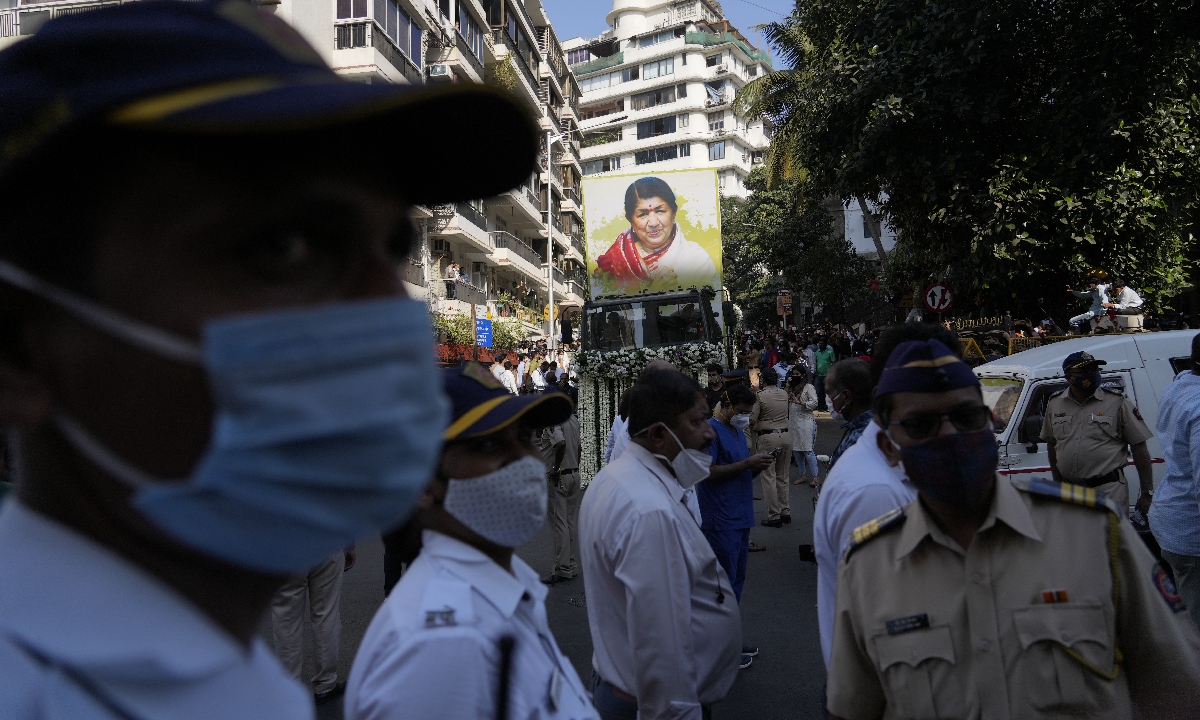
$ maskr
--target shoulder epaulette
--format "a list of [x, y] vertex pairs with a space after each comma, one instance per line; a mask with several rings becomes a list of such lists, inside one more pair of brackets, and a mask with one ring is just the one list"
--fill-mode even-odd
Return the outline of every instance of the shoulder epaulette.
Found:
[[1064, 388], [1064, 389], [1051, 393], [1047, 399], [1057, 397], [1068, 391], [1069, 388]]
[[850, 542], [845, 551], [846, 558], [857, 549], [888, 530], [902, 525], [906, 518], [903, 507], [898, 507], [856, 528], [852, 533]]
[[1010, 479], [1016, 489], [1030, 494], [1057, 500], [1061, 502], [1097, 509], [1105, 509], [1120, 516], [1121, 513], [1116, 504], [1102, 491], [1084, 486], [1057, 482], [1051, 479], [1042, 477], [1015, 477]]
[[1120, 396], [1125, 398], [1126, 394], [1124, 388], [1114, 385], [1110, 386], [1106, 386], [1102, 384], [1099, 389], [1111, 394]]

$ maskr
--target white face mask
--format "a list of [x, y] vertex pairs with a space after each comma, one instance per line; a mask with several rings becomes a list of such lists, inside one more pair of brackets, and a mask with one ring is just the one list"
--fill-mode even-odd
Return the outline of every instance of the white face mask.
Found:
[[708, 453], [703, 451], [685, 448], [671, 429], [661, 422], [664, 427], [680, 447], [680, 451], [673, 460], [668, 460], [665, 456], [657, 454], [653, 455], [670, 464], [680, 485], [686, 489], [690, 488], [709, 476], [712, 459]]
[[537, 458], [526, 456], [491, 473], [465, 480], [449, 479], [443, 507], [451, 515], [484, 538], [502, 547], [517, 548], [532, 539], [545, 521], [548, 499], [545, 462]]
[[744, 430], [750, 425], [750, 416], [747, 412], [742, 414], [735, 415], [730, 419], [730, 423], [735, 429]]

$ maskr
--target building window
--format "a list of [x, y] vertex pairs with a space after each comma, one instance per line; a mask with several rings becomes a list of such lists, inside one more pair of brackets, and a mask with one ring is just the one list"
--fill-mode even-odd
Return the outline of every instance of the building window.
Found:
[[683, 143], [678, 146], [679, 157], [690, 157], [691, 144], [687, 143]]
[[725, 141], [718, 141], [709, 145], [709, 160], [712, 161], [723, 160], [725, 157]]
[[582, 163], [583, 171], [583, 175], [591, 175], [612, 170], [620, 169], [620, 157], [612, 157], [599, 159]]
[[758, 73], [758, 68], [757, 64], [746, 68], [746, 72], [749, 77], [756, 77]]
[[336, 27], [336, 49], [346, 49], [363, 47], [367, 46], [366, 23], [356, 23], [354, 24], [340, 25]]
[[644, 48], [665, 42], [684, 35], [684, 28], [680, 27], [672, 30], [667, 30], [642, 37], [639, 43], [640, 47]]
[[578, 64], [591, 61], [591, 51], [585, 48], [584, 49], [572, 50], [567, 53], [568, 58], [567, 59], [569, 65]]
[[689, 127], [690, 115], [688, 114], [682, 114], [678, 116], [677, 121], [679, 127], [684, 128]]
[[657, 90], [639, 94], [632, 96], [631, 101], [631, 110], [640, 110], [645, 109], [659, 105], [670, 103], [676, 101], [677, 88], [682, 86], [672, 86]]
[[687, 56], [686, 53], [685, 53], [680, 56], [680, 65], [682, 66], [686, 66], [686, 60]]
[[337, 19], [367, 18], [367, 4], [366, 0], [337, 0]]
[[666, 161], [677, 158], [679, 154], [679, 146], [672, 145], [636, 152], [635, 155], [635, 163], [639, 165]]
[[723, 58], [723, 53], [718, 53], [718, 54], [711, 56], [706, 57], [706, 67], [713, 67], [721, 63]]
[[478, 24], [466, 9], [466, 3], [460, 2], [458, 6], [458, 31], [465, 41], [477, 60], [482, 63], [485, 58], [483, 33]]
[[676, 132], [676, 119], [673, 115], [667, 117], [641, 122], [637, 124], [637, 137], [639, 140]]
[[723, 130], [725, 126], [724, 121], [725, 115], [724, 111], [708, 113], [708, 126], [710, 131]]
[[639, 75], [639, 69], [637, 65], [625, 69], [598, 75], [578, 80], [582, 93], [605, 88], [638, 79]]
[[674, 73], [674, 58], [665, 58], [657, 61], [644, 64], [642, 69], [643, 71], [642, 77], [645, 79], [652, 79]]
[[681, 99], [687, 97], [686, 84], [681, 84], [676, 86], [676, 91], [677, 97]]

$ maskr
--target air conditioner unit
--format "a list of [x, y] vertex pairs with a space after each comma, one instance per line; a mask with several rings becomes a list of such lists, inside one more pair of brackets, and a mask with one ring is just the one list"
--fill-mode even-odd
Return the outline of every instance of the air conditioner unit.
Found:
[[451, 251], [448, 239], [436, 238], [431, 239], [431, 253], [441, 255], [449, 255]]
[[719, 64], [715, 66], [715, 74], [720, 75], [729, 72], [728, 64]]
[[752, 164], [762, 164], [763, 160], [762, 156], [756, 156], [752, 157]]
[[726, 135], [726, 130], [724, 129], [718, 129], [714, 131], [714, 134], [719, 137]]
[[427, 76], [432, 81], [454, 81], [454, 76], [453, 68], [447, 64], [432, 64], [427, 69]]

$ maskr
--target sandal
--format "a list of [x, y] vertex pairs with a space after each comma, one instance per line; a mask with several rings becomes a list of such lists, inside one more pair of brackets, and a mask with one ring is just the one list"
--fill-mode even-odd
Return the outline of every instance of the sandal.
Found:
[[795, 480], [797, 481], [793, 481], [793, 485], [798, 486], [802, 485], [803, 484], [803, 480]]
[[819, 482], [815, 481], [811, 481], [809, 484], [809, 488], [814, 488], [818, 487]]

